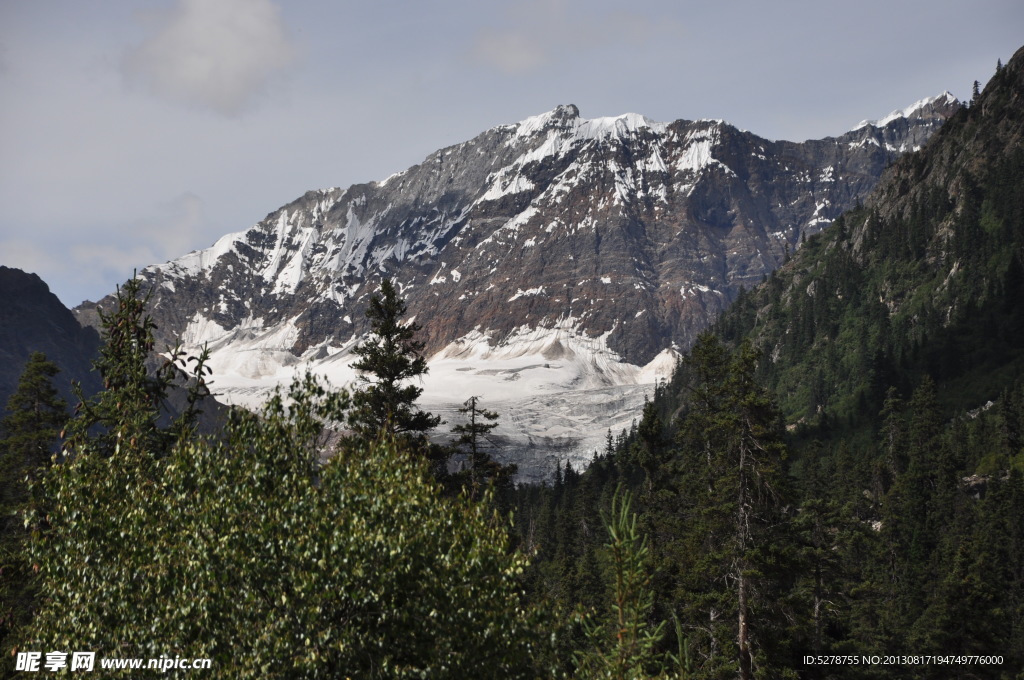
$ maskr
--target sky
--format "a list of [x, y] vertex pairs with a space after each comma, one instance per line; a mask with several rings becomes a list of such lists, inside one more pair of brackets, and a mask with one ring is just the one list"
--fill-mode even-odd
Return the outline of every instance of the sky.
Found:
[[434, 150], [470, 139], [481, 131], [574, 103], [586, 119], [637, 112], [655, 120], [718, 118], [767, 138], [800, 140], [839, 135], [857, 125], [946, 90], [964, 100], [1024, 43], [1024, 4], [1018, 0], [910, 0], [808, 1], [582, 0], [437, 0], [368, 2], [296, 0], [104, 0], [0, 0], [0, 264], [40, 274], [67, 307], [101, 298], [141, 268], [209, 246], [223, 234], [244, 230], [308, 190], [379, 180], [417, 163]]

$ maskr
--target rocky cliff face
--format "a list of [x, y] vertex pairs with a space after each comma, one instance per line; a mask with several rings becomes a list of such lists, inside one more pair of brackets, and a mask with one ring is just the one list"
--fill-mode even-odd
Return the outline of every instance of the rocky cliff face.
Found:
[[[745, 287], [755, 285], [809, 235], [867, 196], [890, 161], [923, 143], [960, 104], [946, 93], [837, 137], [799, 143], [766, 140], [717, 120], [655, 122], [635, 114], [587, 120], [572, 105], [485, 132], [470, 141], [434, 152], [420, 164], [379, 182], [309, 192], [246, 231], [225, 236], [210, 248], [142, 271], [154, 290], [154, 316], [168, 343], [176, 335], [192, 346], [209, 341], [226, 398], [240, 402], [301, 364], [343, 377], [347, 350], [368, 331], [363, 309], [384, 275], [393, 278], [424, 331], [432, 366], [467, 390], [479, 387], [470, 377], [517, 381], [530, 397], [547, 389], [597, 389], [652, 380], [654, 368], [668, 369], [672, 349], [684, 348]], [[88, 306], [78, 309], [82, 319], [90, 318]], [[437, 391], [454, 398], [454, 386]]]
[[17, 269], [0, 266], [0, 411], [6, 409], [8, 399], [14, 393], [30, 356], [35, 351], [41, 351], [62, 370], [54, 379], [54, 385], [72, 408], [75, 403], [71, 387], [72, 380], [80, 382], [86, 394], [92, 394], [100, 388], [98, 375], [91, 371], [91, 362], [95, 357], [99, 344], [99, 335], [94, 329], [81, 327], [70, 310], [66, 308], [38, 276]]

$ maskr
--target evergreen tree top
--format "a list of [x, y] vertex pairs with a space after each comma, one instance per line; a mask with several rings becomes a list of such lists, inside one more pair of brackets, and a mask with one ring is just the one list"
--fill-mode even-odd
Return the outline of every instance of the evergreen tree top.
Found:
[[360, 373], [359, 380], [364, 386], [353, 394], [353, 409], [349, 417], [350, 426], [360, 435], [373, 438], [384, 432], [393, 437], [400, 435], [422, 436], [440, 423], [440, 418], [416, 408], [415, 403], [423, 389], [406, 381], [425, 375], [428, 371], [426, 360], [422, 354], [424, 343], [415, 339], [416, 333], [421, 329], [418, 324], [402, 320], [408, 308], [390, 279], [384, 278], [379, 293], [372, 295], [366, 314], [371, 323], [372, 337], [354, 348], [353, 353], [359, 358], [352, 365]]

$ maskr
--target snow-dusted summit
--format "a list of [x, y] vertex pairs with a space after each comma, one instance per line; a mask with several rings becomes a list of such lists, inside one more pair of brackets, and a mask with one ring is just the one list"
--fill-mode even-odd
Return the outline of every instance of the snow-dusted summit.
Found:
[[439, 150], [417, 165], [378, 182], [308, 192], [247, 230], [225, 236], [210, 248], [142, 271], [154, 290], [154, 316], [166, 341], [178, 336], [189, 346], [210, 342], [217, 389], [229, 402], [254, 403], [265, 397], [268, 389], [307, 365], [340, 383], [351, 378], [349, 349], [366, 334], [365, 305], [383, 276], [393, 277], [424, 332], [431, 368], [424, 397], [426, 405], [442, 412], [474, 394], [502, 414], [502, 428], [526, 478], [537, 478], [558, 458], [582, 460], [603, 440], [606, 430], [627, 426], [651, 381], [669, 372], [675, 357], [735, 297], [741, 286], [754, 286], [796, 248], [802, 235], [814, 233], [868, 195], [884, 167], [899, 154], [921, 144], [959, 104], [943, 95], [908, 113], [863, 126], [840, 137], [799, 143], [766, 140], [720, 121], [655, 122], [636, 114], [585, 120], [572, 105], [487, 131], [464, 143]]
[[948, 115], [949, 106], [958, 106], [958, 101], [948, 90], [939, 95], [922, 99], [903, 109], [896, 109], [882, 119], [861, 121], [853, 130], [857, 130], [869, 126], [877, 128], [883, 128], [900, 119], [905, 119], [909, 122], [926, 120], [937, 125], [942, 123]]

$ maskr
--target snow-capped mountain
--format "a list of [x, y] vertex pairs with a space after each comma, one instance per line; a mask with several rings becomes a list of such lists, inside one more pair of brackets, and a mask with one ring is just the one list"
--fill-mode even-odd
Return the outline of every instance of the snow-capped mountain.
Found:
[[[502, 414], [503, 430], [526, 478], [536, 478], [561, 457], [582, 461], [602, 442], [607, 430], [626, 426], [656, 376], [668, 374], [677, 355], [744, 287], [754, 286], [809, 235], [867, 196], [888, 162], [921, 145], [960, 104], [947, 92], [837, 137], [803, 142], [771, 141], [714, 120], [656, 122], [636, 114], [584, 120], [573, 105], [486, 131], [470, 141], [434, 152], [421, 163], [378, 182], [309, 192], [245, 231], [226, 235], [209, 248], [141, 271], [154, 288], [153, 313], [166, 342], [179, 336], [188, 347], [209, 343], [217, 387], [225, 400], [251, 404], [264, 398], [268, 389], [308, 366], [341, 384], [352, 378], [348, 350], [366, 334], [365, 305], [383, 275], [394, 279], [424, 333], [431, 369], [422, 403], [442, 413], [474, 394]], [[77, 312], [87, 320], [91, 313], [86, 305]]]

